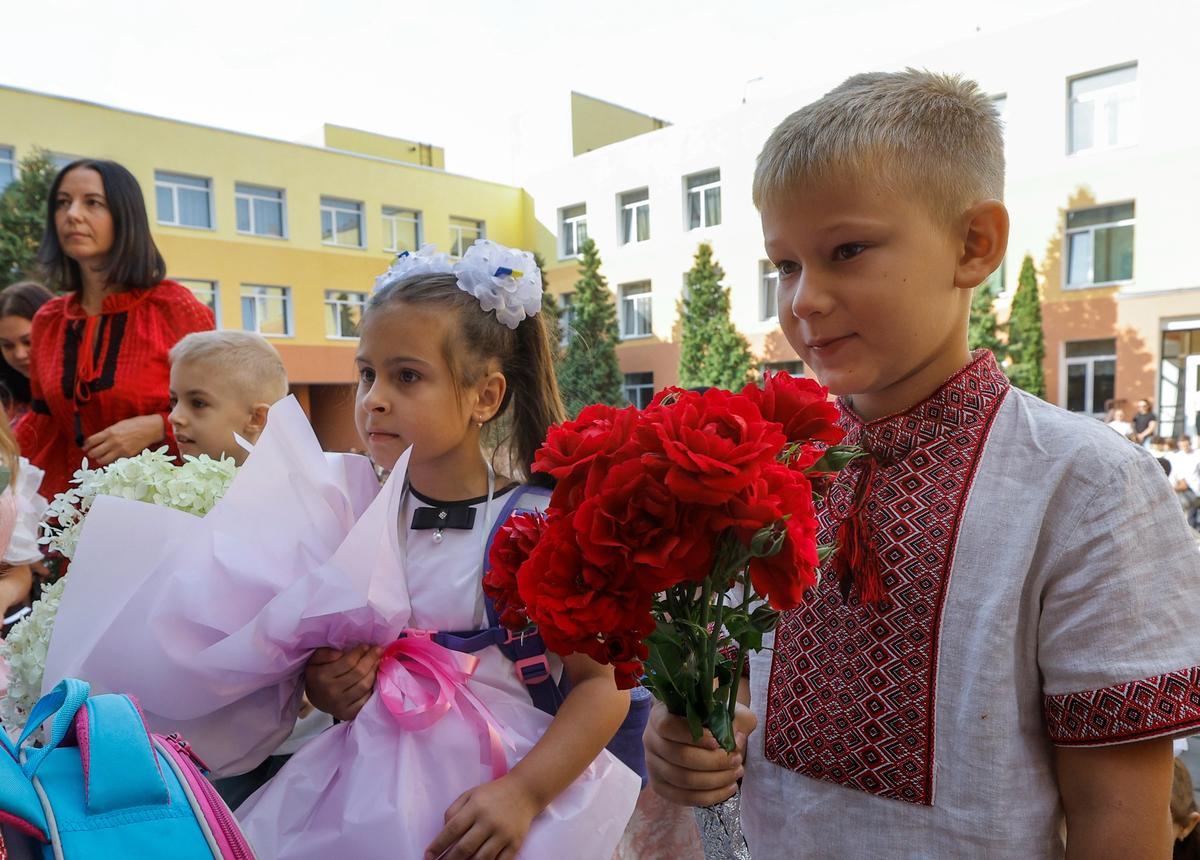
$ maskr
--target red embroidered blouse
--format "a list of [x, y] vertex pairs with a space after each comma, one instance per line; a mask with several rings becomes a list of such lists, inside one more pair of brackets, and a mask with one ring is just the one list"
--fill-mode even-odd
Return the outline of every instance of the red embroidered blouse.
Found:
[[75, 294], [57, 297], [43, 305], [32, 321], [31, 379], [32, 409], [14, 429], [23, 455], [47, 473], [39, 493], [49, 498], [68, 489], [72, 475], [84, 459], [83, 440], [127, 418], [157, 414], [162, 417], [167, 446], [174, 453], [178, 452], [169, 421], [169, 350], [187, 333], [214, 329], [214, 314], [184, 286], [166, 279], [152, 288], [130, 290], [105, 297], [100, 314], [88, 317]]

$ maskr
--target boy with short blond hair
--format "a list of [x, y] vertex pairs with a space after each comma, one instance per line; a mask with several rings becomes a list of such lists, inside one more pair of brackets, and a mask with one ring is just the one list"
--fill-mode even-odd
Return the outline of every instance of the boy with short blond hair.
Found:
[[240, 466], [248, 452], [235, 440], [235, 434], [254, 444], [265, 427], [269, 407], [288, 394], [287, 374], [278, 352], [260, 335], [242, 331], [208, 331], [190, 334], [179, 341], [169, 352], [171, 412], [169, 416], [181, 454], [195, 456], [206, 454], [213, 458], [230, 457]]
[[960, 78], [910, 71], [856, 76], [781, 123], [762, 150], [754, 185], [768, 255], [779, 269], [779, 320], [786, 337], [818, 378], [838, 396], [848, 440], [872, 454], [839, 475], [821, 508], [821, 542], [838, 541], [855, 566], [833, 562], [801, 608], [783, 615], [771, 642], [751, 660], [750, 707], [739, 710], [739, 739], [751, 736], [746, 748], [730, 757], [710, 740], [694, 745], [685, 722], [656, 710], [646, 740], [651, 782], [667, 798], [698, 806], [727, 798], [743, 773], [743, 824], [755, 858], [842, 857], [1155, 858], [1170, 856], [1171, 738], [1200, 728], [1200, 558], [1157, 463], [1095, 421], [1074, 416], [1012, 387], [989, 352], [967, 349], [970, 292], [1002, 263], [1008, 236], [1001, 129], [987, 96]]

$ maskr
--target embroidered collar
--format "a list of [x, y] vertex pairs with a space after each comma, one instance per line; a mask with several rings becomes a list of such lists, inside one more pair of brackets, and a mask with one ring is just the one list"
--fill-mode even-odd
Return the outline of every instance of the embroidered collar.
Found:
[[[101, 306], [100, 316], [126, 312], [149, 296], [154, 287], [149, 288], [133, 288], [120, 292], [106, 295]], [[78, 293], [72, 293], [67, 296], [64, 307], [64, 318], [69, 319], [85, 319], [89, 316], [82, 307]]]
[[843, 417], [841, 423], [847, 432], [846, 443], [862, 446], [883, 463], [900, 460], [917, 448], [932, 442], [948, 428], [956, 429], [987, 418], [1012, 386], [989, 350], [981, 349], [975, 352], [972, 361], [944, 383], [924, 401], [902, 412], [866, 423], [857, 416], [844, 398], [837, 401]]

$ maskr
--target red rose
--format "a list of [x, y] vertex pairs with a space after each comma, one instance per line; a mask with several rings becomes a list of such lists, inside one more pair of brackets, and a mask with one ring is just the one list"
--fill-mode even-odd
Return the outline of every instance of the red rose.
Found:
[[750, 580], [755, 591], [766, 598], [773, 607], [780, 610], [792, 609], [799, 605], [806, 590], [816, 584], [816, 570], [819, 563], [817, 548], [817, 521], [809, 482], [799, 473], [779, 465], [768, 472], [761, 483], [763, 496], [755, 503], [764, 509], [776, 504], [781, 517], [787, 516], [785, 524], [786, 534], [782, 547], [774, 556], [752, 559], [749, 565]]
[[712, 568], [717, 532], [709, 524], [713, 510], [686, 504], [663, 482], [666, 467], [633, 459], [613, 466], [596, 493], [586, 498], [571, 518], [582, 554], [587, 561], [600, 567], [629, 568], [639, 587], [650, 593], [660, 592], [686, 579], [701, 580]]
[[593, 466], [602, 471], [615, 453], [629, 441], [637, 422], [639, 411], [632, 406], [619, 410], [603, 404], [587, 406], [575, 420], [551, 427], [546, 440], [537, 453], [532, 467], [533, 471], [547, 473], [557, 479], [551, 505], [561, 510], [572, 510], [581, 502], [586, 482]]
[[530, 620], [536, 624], [548, 648], [561, 656], [580, 651], [601, 662], [609, 662], [607, 642], [615, 639], [640, 642], [653, 631], [655, 624], [650, 614], [651, 595], [638, 587], [627, 571], [600, 568], [586, 561], [573, 540], [573, 528], [568, 520], [552, 522], [528, 560], [518, 571], [518, 585]]
[[517, 575], [519, 568], [530, 557], [546, 526], [546, 518], [539, 513], [519, 512], [512, 515], [498, 531], [489, 552], [488, 570], [483, 579], [483, 589], [493, 602], [502, 624], [511, 629], [518, 630], [528, 626], [524, 603], [519, 594]]
[[838, 444], [844, 436], [844, 432], [838, 425], [840, 414], [836, 405], [828, 400], [828, 390], [811, 379], [793, 377], [783, 371], [765, 374], [762, 388], [752, 383], [744, 388], [742, 394], [751, 399], [759, 408], [764, 418], [782, 424], [784, 433], [789, 441], [822, 442], [828, 445]]
[[764, 420], [756, 405], [746, 397], [712, 388], [702, 395], [687, 391], [669, 405], [644, 414], [635, 434], [636, 441], [645, 454], [642, 459], [667, 465], [665, 483], [684, 503], [720, 505], [752, 483], [765, 466], [774, 462], [776, 455], [786, 441], [777, 424]]

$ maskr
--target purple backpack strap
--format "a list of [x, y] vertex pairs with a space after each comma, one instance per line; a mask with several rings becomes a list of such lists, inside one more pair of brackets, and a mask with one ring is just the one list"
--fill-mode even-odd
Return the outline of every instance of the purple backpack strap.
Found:
[[[496, 631], [492, 639], [504, 655], [513, 662], [517, 675], [527, 687], [532, 701], [536, 707], [550, 715], [556, 714], [566, 696], [551, 674], [544, 641], [536, 631], [524, 635], [508, 633], [500, 623], [498, 614], [491, 599], [485, 595], [486, 616], [490, 631]], [[488, 569], [488, 554], [499, 530], [515, 511], [536, 509], [519, 507], [521, 500], [529, 496], [538, 496], [548, 499], [552, 493], [549, 489], [522, 484], [511, 492], [493, 525], [488, 539], [484, 562], [485, 575]]]

